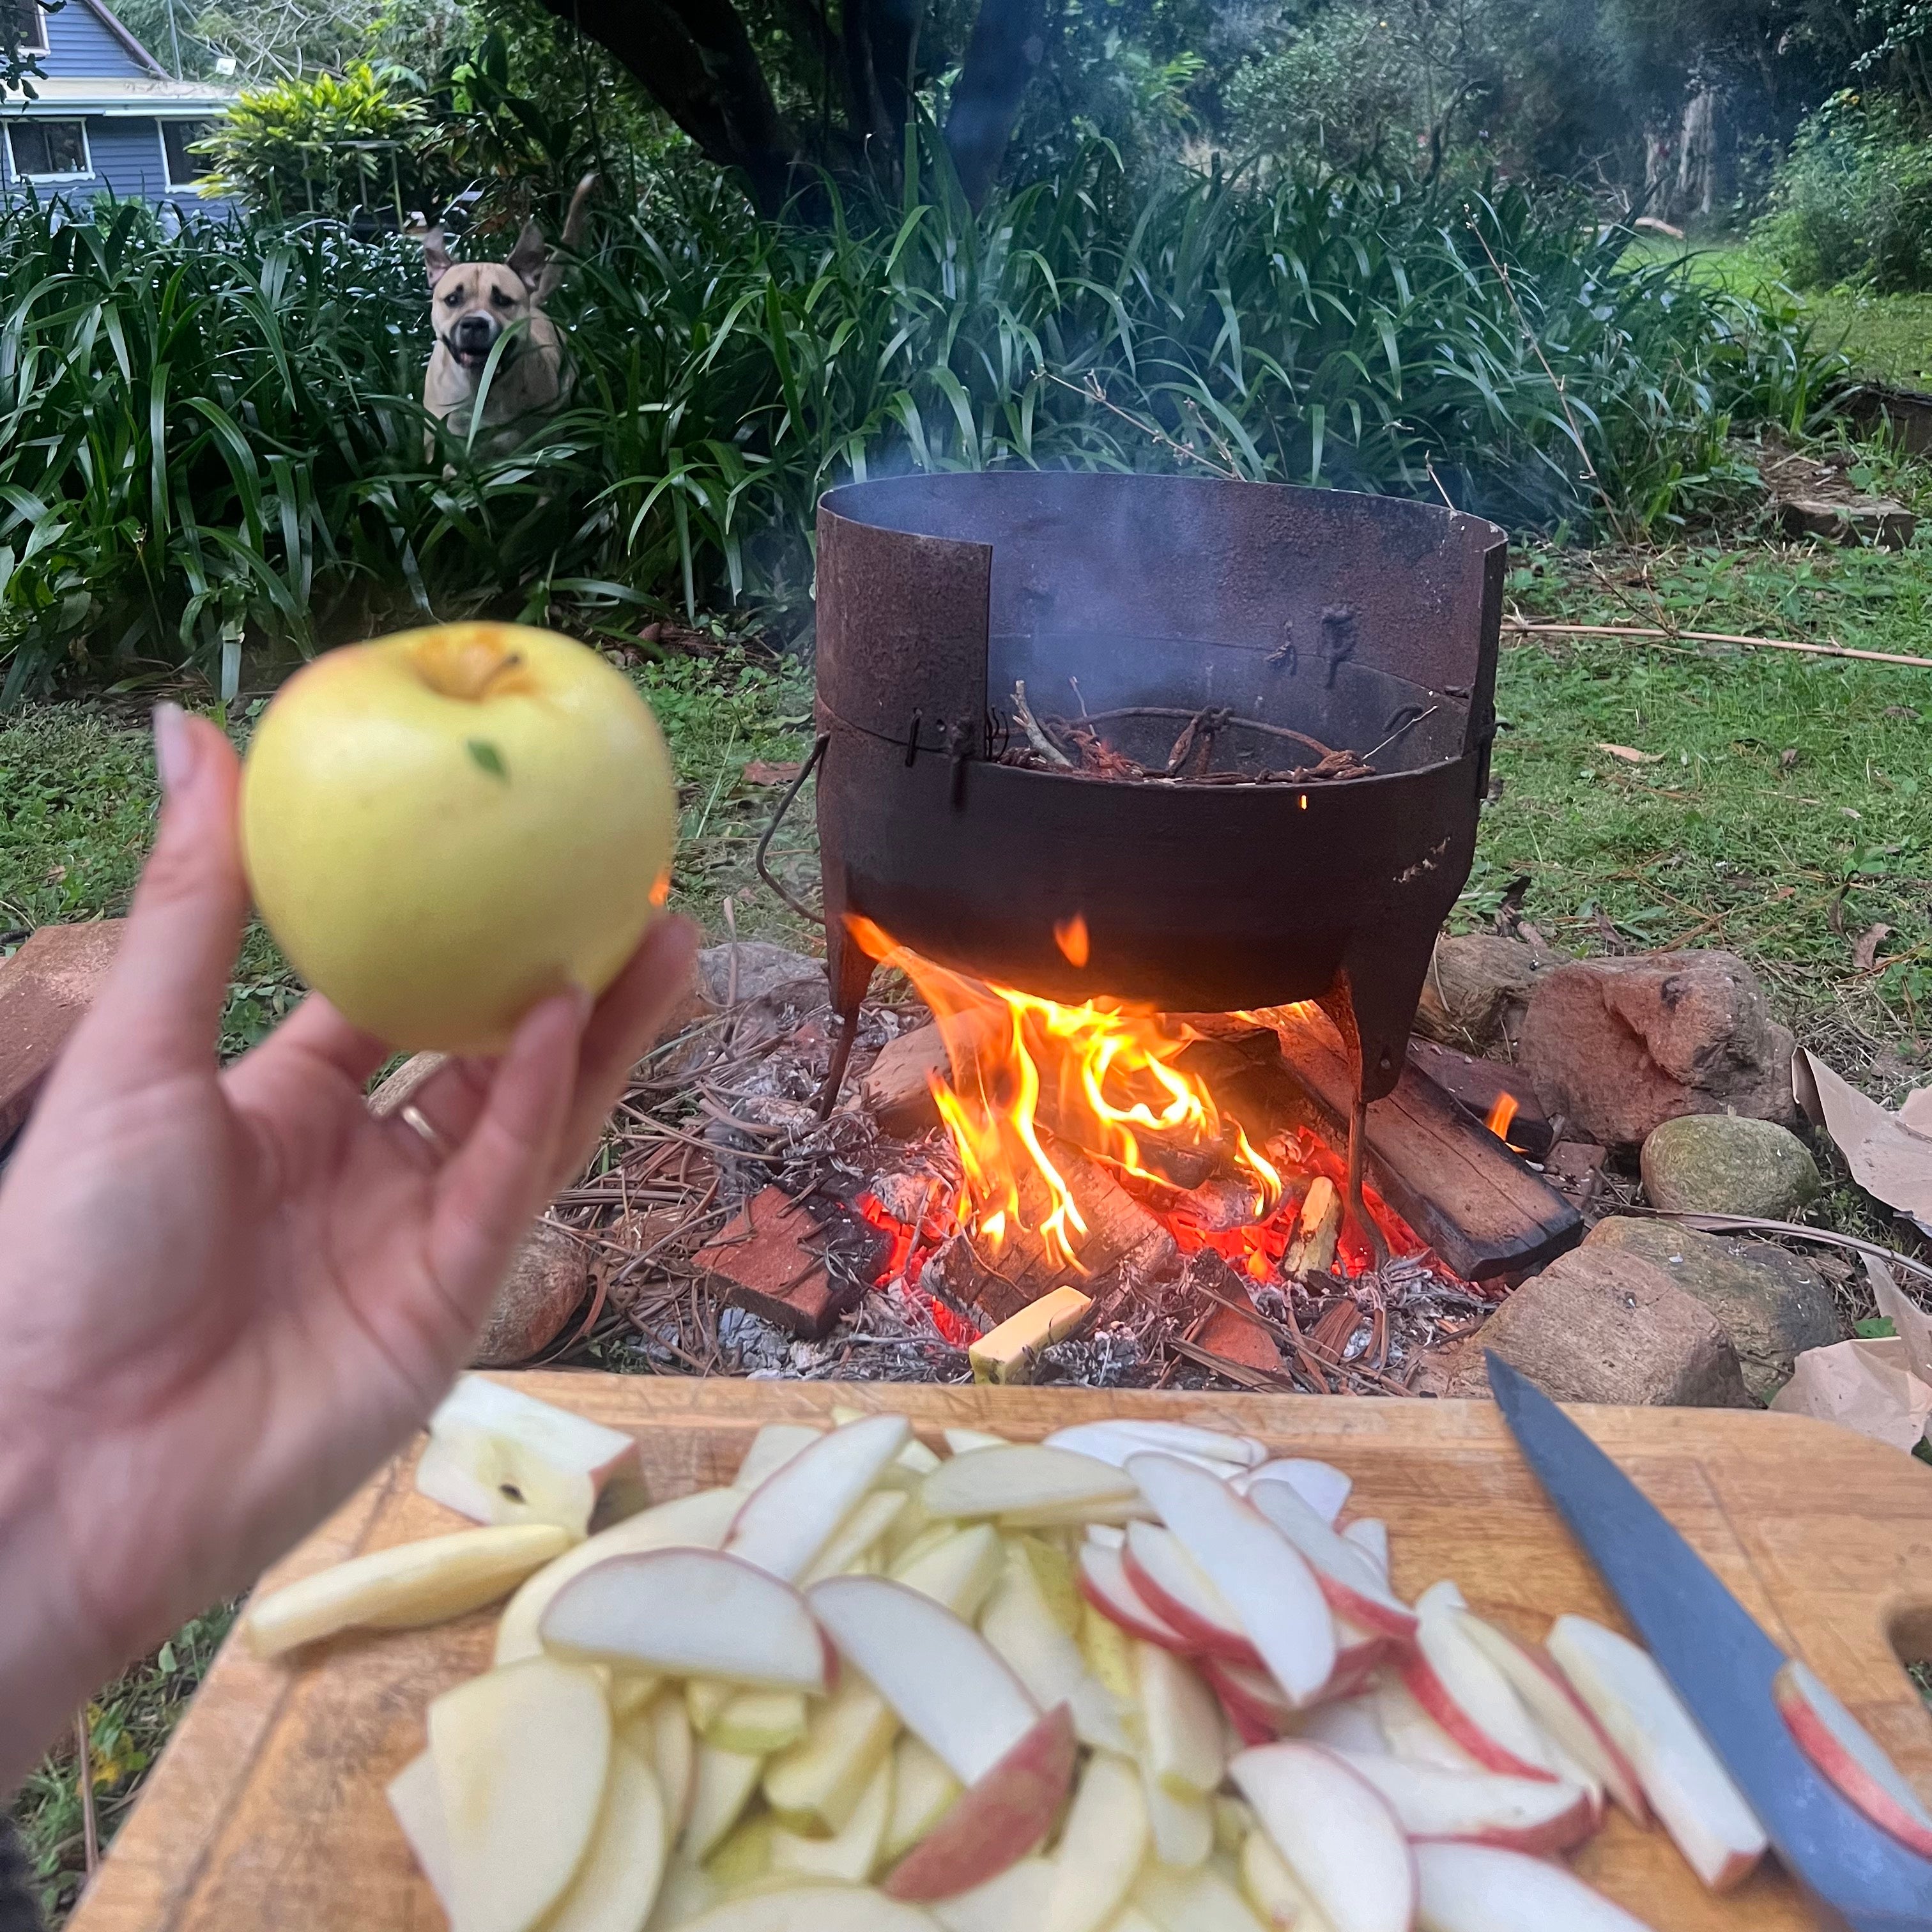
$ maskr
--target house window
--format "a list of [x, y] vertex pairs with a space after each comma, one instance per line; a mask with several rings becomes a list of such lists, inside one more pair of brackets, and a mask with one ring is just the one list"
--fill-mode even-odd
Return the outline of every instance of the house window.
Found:
[[208, 134], [209, 124], [206, 122], [166, 120], [160, 123], [166, 178], [170, 188], [189, 189], [196, 188], [212, 170], [208, 158], [190, 150]]
[[49, 50], [45, 12], [37, 0], [0, 0], [0, 26], [16, 37], [17, 50], [24, 53], [46, 53]]
[[58, 180], [88, 178], [92, 172], [84, 122], [80, 120], [18, 119], [9, 122], [7, 130], [13, 172], [16, 178], [28, 180]]

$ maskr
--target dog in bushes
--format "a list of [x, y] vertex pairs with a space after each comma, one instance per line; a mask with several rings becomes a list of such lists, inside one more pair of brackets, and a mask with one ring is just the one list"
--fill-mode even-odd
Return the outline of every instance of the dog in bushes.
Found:
[[[513, 445], [566, 398], [571, 382], [561, 334], [543, 306], [562, 280], [566, 263], [552, 254], [538, 224], [527, 221], [505, 262], [457, 262], [450, 256], [440, 226], [422, 232], [436, 344], [424, 376], [424, 409], [453, 434], [502, 448]], [[572, 195], [560, 239], [565, 254], [574, 254], [580, 243], [586, 204], [598, 178], [593, 173], [584, 177]], [[478, 416], [475, 408], [484, 372], [500, 339], [504, 344]]]

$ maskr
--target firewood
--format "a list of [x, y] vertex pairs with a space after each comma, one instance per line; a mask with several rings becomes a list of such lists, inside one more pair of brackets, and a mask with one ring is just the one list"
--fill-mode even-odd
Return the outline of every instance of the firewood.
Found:
[[1316, 1177], [1304, 1202], [1297, 1232], [1284, 1257], [1283, 1272], [1294, 1276], [1327, 1272], [1333, 1264], [1342, 1217], [1342, 1203], [1338, 1190], [1326, 1176]]

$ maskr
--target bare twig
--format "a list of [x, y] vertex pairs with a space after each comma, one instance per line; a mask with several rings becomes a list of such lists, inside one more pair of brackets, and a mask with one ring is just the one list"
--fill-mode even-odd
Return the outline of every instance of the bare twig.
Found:
[[76, 1711], [74, 1723], [79, 1787], [82, 1816], [85, 1870], [91, 1880], [100, 1862], [99, 1831], [93, 1780], [90, 1722], [88, 1707], [84, 1702]]
[[1016, 680], [1012, 699], [1016, 718], [1034, 749], [1052, 764], [1061, 768], [1072, 769], [1073, 761], [1053, 742], [1036, 719], [1028, 703], [1024, 680]]
[[1053, 372], [1046, 371], [1046, 379], [1097, 404], [1142, 432], [1157, 445], [1181, 458], [1197, 464], [1224, 480], [1238, 482], [1245, 480], [1238, 470], [1214, 462], [1190, 446], [1180, 442], [1161, 430], [1157, 424], [1148, 422], [1114, 403], [1106, 394], [1097, 376], [1090, 372], [1085, 384], [1076, 384]]
[[1932, 669], [1932, 658], [1804, 641], [1690, 630], [1671, 630], [1659, 627], [1534, 622], [1512, 614], [1505, 627], [1519, 634], [1578, 635], [1720, 644]]

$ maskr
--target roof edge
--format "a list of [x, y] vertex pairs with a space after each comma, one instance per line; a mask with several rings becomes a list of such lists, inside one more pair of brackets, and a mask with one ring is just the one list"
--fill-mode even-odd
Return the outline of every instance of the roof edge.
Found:
[[109, 7], [104, 0], [82, 0], [82, 3], [97, 16], [128, 52], [156, 78], [172, 78], [158, 60]]

